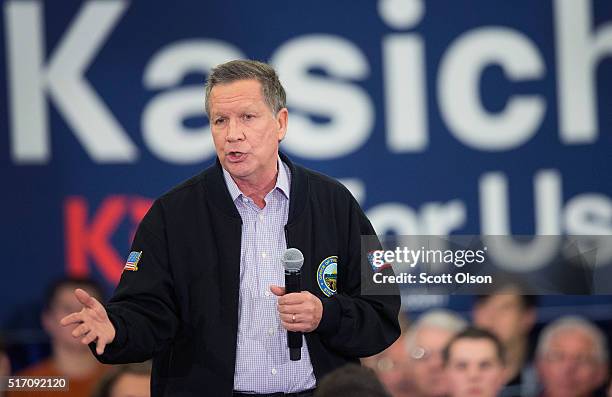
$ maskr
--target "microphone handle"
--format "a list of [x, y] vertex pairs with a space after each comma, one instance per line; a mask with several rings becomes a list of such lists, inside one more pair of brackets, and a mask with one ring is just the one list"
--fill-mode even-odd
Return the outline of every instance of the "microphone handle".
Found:
[[[301, 332], [288, 331], [288, 346], [290, 350], [290, 360], [295, 361], [299, 361], [301, 358], [301, 349], [303, 341], [302, 334]], [[300, 272], [289, 272], [285, 271], [285, 285], [286, 293], [292, 293], [301, 291]]]

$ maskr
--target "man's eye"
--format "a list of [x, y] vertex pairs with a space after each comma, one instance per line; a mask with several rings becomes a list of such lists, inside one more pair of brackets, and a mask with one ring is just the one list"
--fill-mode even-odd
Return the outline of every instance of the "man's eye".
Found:
[[255, 115], [251, 114], [246, 114], [242, 117], [246, 120], [250, 120], [255, 118]]
[[491, 368], [493, 365], [492, 363], [487, 361], [488, 362], [484, 362], [480, 363], [480, 368], [484, 370], [487, 369]]
[[464, 362], [459, 362], [455, 364], [455, 368], [462, 371], [467, 369], [467, 364]]
[[223, 124], [222, 123], [226, 120], [222, 118], [218, 118], [214, 120], [214, 124], [217, 125]]

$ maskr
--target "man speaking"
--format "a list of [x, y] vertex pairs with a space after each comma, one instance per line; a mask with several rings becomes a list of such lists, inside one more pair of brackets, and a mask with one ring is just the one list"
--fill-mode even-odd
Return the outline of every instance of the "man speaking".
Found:
[[[113, 297], [105, 307], [81, 289], [74, 292], [84, 308], [62, 319], [62, 325], [74, 327], [73, 336], [90, 345], [101, 362], [114, 364], [143, 361], [153, 357], [152, 396], [215, 396], [272, 395], [311, 396], [318, 380], [336, 367], [382, 351], [400, 335], [397, 317], [400, 304], [398, 295], [362, 295], [361, 235], [375, 235], [372, 226], [348, 190], [333, 179], [293, 164], [278, 148], [287, 131], [288, 115], [285, 92], [274, 70], [265, 63], [241, 60], [221, 64], [212, 70], [206, 84], [206, 107], [217, 156], [216, 164], [178, 186], [156, 200], [138, 228], [122, 277]], [[285, 293], [283, 256], [287, 248], [297, 248], [303, 255], [300, 292]], [[297, 358], [288, 352], [287, 331], [303, 333], [304, 342]]]

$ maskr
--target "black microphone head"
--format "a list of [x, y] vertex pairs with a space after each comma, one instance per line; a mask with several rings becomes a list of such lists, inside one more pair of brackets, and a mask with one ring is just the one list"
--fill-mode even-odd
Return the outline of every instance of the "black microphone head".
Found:
[[283, 255], [282, 260], [283, 265], [286, 271], [295, 272], [300, 270], [304, 262], [304, 257], [302, 253], [299, 249], [295, 248], [288, 248]]

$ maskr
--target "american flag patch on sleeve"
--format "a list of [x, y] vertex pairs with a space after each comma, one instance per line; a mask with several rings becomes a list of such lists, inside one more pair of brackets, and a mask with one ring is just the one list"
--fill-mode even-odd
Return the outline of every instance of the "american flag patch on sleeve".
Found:
[[124, 267], [124, 272], [125, 270], [130, 271], [137, 271], [138, 269], [138, 263], [141, 257], [142, 253], [142, 251], [137, 252], [135, 251], [131, 251], [129, 255], [126, 263]]

